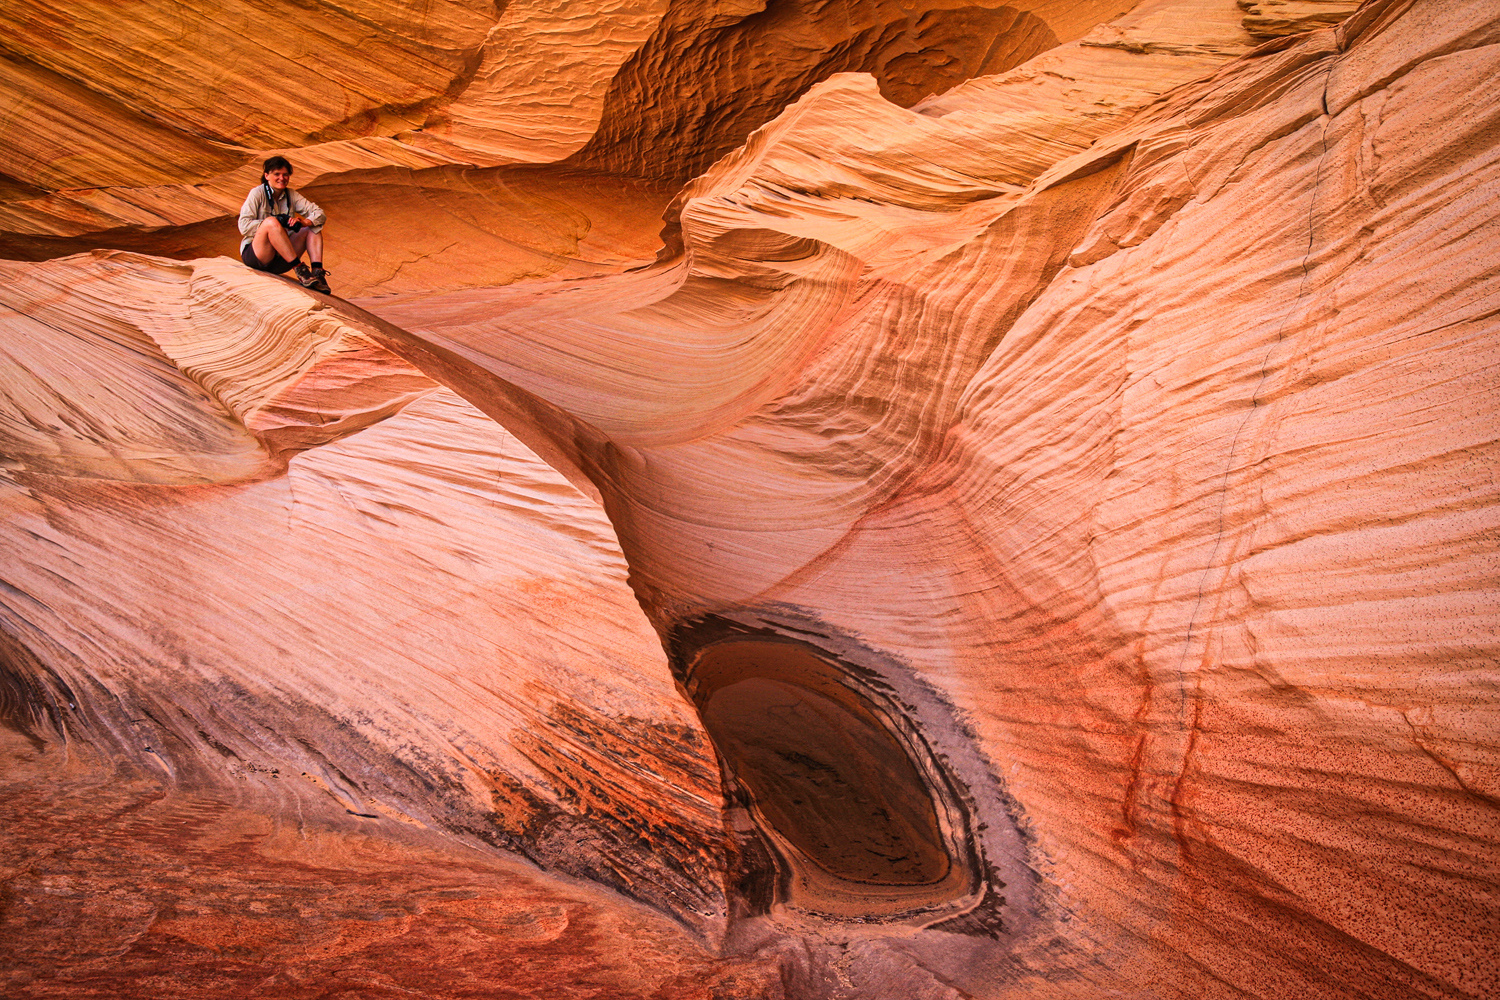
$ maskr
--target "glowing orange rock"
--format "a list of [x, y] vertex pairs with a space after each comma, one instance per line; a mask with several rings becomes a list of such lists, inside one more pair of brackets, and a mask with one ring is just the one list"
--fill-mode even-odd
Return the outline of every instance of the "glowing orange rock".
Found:
[[[505, 254], [445, 249], [428, 263], [361, 265], [359, 309], [221, 261], [170, 262], [118, 254], [7, 265], [2, 551], [7, 699], [41, 743], [68, 737], [187, 800], [219, 802], [234, 788], [249, 811], [427, 850], [438, 835], [515, 850], [668, 911], [742, 964], [707, 965], [640, 923], [668, 970], [649, 987], [667, 996], [716, 970], [720, 995], [839, 997], [1482, 995], [1494, 992], [1500, 801], [1495, 375], [1497, 111], [1479, 97], [1495, 77], [1500, 18], [1483, 2], [1255, 3], [1156, 0], [1117, 16], [1097, 4], [858, 9], [834, 32], [830, 6], [617, 4], [597, 21], [601, 56], [564, 81], [553, 36], [495, 23], [430, 42], [477, 59], [472, 86], [435, 104], [430, 135], [388, 123], [354, 139], [344, 118], [307, 157], [349, 201], [406, 186], [395, 215], [413, 221], [423, 198], [482, 229], [517, 205], [534, 204]], [[103, 196], [24, 191], [10, 203], [16, 219], [58, 218]], [[131, 238], [191, 241], [203, 219], [154, 180], [178, 227]], [[37, 224], [12, 242], [33, 257], [92, 231]], [[537, 2], [506, 9], [554, 32], [597, 30]], [[1008, 24], [991, 63], [958, 28]], [[780, 63], [733, 58], [824, 34]], [[656, 259], [649, 220], [676, 182], [674, 195]], [[629, 191], [631, 209], [602, 228], [611, 192]], [[558, 922], [536, 917], [523, 933], [564, 940]], [[925, 38], [953, 60], [921, 73]], [[425, 852], [410, 892], [429, 899]], [[411, 243], [451, 239], [448, 220]], [[576, 937], [602, 969], [622, 964]], [[402, 971], [397, 988], [439, 987]]]

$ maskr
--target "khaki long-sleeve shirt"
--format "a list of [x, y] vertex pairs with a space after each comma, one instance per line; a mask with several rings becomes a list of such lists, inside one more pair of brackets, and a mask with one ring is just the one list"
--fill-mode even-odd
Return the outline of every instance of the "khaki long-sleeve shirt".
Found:
[[286, 210], [287, 204], [295, 212], [313, 222], [312, 231], [319, 233], [326, 222], [326, 216], [320, 207], [289, 188], [276, 198], [277, 204], [273, 209], [267, 198], [264, 185], [258, 185], [250, 191], [239, 213], [238, 225], [242, 235], [241, 250], [252, 241], [254, 234], [263, 220]]

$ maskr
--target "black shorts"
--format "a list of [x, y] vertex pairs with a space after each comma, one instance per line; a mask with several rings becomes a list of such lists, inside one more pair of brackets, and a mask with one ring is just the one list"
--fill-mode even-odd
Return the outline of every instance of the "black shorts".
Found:
[[286, 260], [273, 250], [273, 259], [267, 263], [261, 263], [255, 254], [252, 242], [244, 245], [241, 252], [242, 262], [252, 269], [278, 275], [286, 272], [294, 267], [295, 262]]

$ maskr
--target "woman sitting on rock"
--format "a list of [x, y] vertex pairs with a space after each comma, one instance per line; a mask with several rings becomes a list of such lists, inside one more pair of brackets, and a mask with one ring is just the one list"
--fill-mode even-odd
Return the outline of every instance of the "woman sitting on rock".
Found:
[[[238, 223], [242, 235], [241, 254], [243, 262], [253, 269], [279, 275], [293, 268], [302, 286], [327, 294], [330, 290], [322, 262], [324, 211], [291, 189], [289, 183], [293, 169], [287, 158], [277, 155], [264, 160], [262, 184], [250, 191], [240, 211]], [[300, 261], [305, 250], [309, 254], [310, 265]]]

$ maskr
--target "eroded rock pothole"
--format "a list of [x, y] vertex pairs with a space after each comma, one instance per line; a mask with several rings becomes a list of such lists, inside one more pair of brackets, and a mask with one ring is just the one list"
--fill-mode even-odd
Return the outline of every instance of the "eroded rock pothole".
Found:
[[680, 626], [674, 635], [673, 666], [721, 756], [727, 800], [748, 836], [760, 839], [774, 872], [764, 879], [749, 878], [751, 912], [780, 909], [825, 920], [866, 923], [943, 924], [992, 936], [1014, 930], [1031, 901], [1031, 871], [1023, 862], [1025, 847], [999, 787], [952, 711], [905, 666], [829, 629], [791, 623], [792, 613], [744, 615], [743, 619], [712, 615]]

